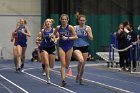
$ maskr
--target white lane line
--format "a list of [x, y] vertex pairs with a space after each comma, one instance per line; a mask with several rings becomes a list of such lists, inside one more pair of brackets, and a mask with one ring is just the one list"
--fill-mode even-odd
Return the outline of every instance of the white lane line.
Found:
[[24, 89], [13, 82], [6, 78], [0, 74], [0, 77], [4, 79], [10, 83], [15, 86], [21, 90], [25, 93], [30, 93]]
[[[106, 76], [101, 75], [97, 75], [92, 73], [85, 72], [88, 74], [94, 75], [100, 77], [104, 77], [110, 79], [114, 80], [112, 79], [119, 81], [133, 84], [138, 85], [140, 85], [140, 84], [137, 83], [124, 80], [114, 78]], [[85, 65], [90, 67], [91, 66], [95, 66], [104, 65], [104, 63], [100, 64], [87, 64]], [[77, 67], [77, 65], [72, 65], [69, 67]], [[60, 68], [60, 66], [55, 67], [58, 68]]]
[[[83, 78], [83, 80], [97, 84], [99, 86], [104, 87], [111, 90], [123, 93], [133, 93], [133, 92], [119, 88], [105, 84], [91, 80], [90, 80]], [[59, 71], [51, 70], [53, 71], [60, 74], [60, 72]], [[76, 78], [74, 77], [77, 77], [73, 75], [72, 77]], [[68, 75], [67, 73], [67, 77], [70, 78]]]
[[[95, 64], [85, 64], [85, 66], [95, 66], [106, 65], [106, 63], [99, 63]], [[1, 67], [5, 67], [0, 69], [0, 70], [13, 69], [15, 68], [13, 67], [8, 67], [4, 65], [1, 65]], [[31, 65], [27, 64], [25, 65], [30, 67], [29, 68], [34, 69], [37, 68], [35, 69], [40, 69], [42, 67], [38, 67]], [[54, 66], [53, 70], [54, 69], [61, 68], [61, 66]], [[70, 67], [77, 67], [77, 65], [70, 65]], [[28, 71], [28, 68], [27, 69]]]
[[92, 80], [84, 79], [86, 81], [94, 83], [102, 87], [108, 88], [108, 89], [112, 90], [123, 93], [133, 93], [133, 92], [119, 88], [109, 85], [98, 82]]
[[3, 84], [1, 82], [0, 85], [6, 89], [9, 93], [15, 93], [11, 91], [13, 90], [11, 90]]
[[93, 75], [99, 77], [104, 77], [105, 78], [114, 80], [123, 82], [128, 83], [134, 84], [140, 86], [140, 84], [134, 82], [123, 80], [119, 79], [106, 76], [102, 75], [93, 74], [93, 73], [86, 72], [86, 74]]
[[37, 68], [26, 68], [28, 69], [23, 69], [23, 71], [35, 69]]
[[[59, 88], [71, 93], [77, 93], [71, 90], [60, 86], [56, 84], [51, 82], [51, 86], [52, 85]], [[39, 80], [43, 81], [47, 83], [47, 81], [43, 79], [31, 74], [24, 71], [23, 73], [24, 73]]]
[[[101, 64], [85, 64], [86, 67], [95, 66], [101, 66], [106, 64], [103, 63]], [[53, 70], [54, 69], [61, 68], [61, 66], [54, 66]], [[77, 65], [70, 65], [70, 67], [77, 67]]]
[[0, 71], [3, 70], [12, 69], [10, 68], [1, 68]]
[[[35, 69], [42, 69], [42, 67], [38, 67], [27, 65], [31, 67], [30, 68], [24, 69], [23, 70], [23, 71]], [[92, 66], [96, 66], [103, 65], [105, 64], [87, 64], [84, 66], [90, 66], [88, 67]], [[57, 69], [62, 67], [60, 66], [56, 66], [53, 68], [50, 69]], [[77, 65], [70, 65], [70, 67], [77, 67]]]

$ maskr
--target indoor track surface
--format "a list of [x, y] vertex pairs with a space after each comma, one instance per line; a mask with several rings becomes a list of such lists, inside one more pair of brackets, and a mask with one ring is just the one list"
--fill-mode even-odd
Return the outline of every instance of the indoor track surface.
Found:
[[72, 76], [70, 76], [68, 75], [69, 69], [66, 69], [67, 76], [66, 79], [67, 84], [65, 87], [61, 87], [61, 83], [60, 66], [60, 61], [56, 61], [55, 64], [54, 68], [50, 71], [51, 84], [47, 84], [46, 78], [47, 77], [42, 75], [43, 71], [42, 70], [41, 63], [39, 62], [31, 62], [29, 61], [25, 62], [24, 71], [25, 72], [16, 72], [15, 69], [13, 61], [0, 61], [0, 93], [140, 93], [140, 75], [133, 75], [128, 73], [130, 72], [120, 72], [116, 70], [110, 70], [110, 69], [106, 67], [106, 63], [104, 62], [99, 62], [101, 61], [95, 62], [89, 61], [86, 63], [85, 70], [83, 78], [83, 85], [79, 85], [79, 84], [75, 82], [75, 80], [77, 69], [77, 61], [72, 61], [70, 66], [72, 69]]

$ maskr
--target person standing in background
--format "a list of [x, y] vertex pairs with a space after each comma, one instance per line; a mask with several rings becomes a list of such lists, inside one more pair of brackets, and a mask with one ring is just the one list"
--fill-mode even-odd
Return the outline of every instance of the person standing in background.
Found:
[[[139, 39], [138, 40], [138, 35], [136, 31], [134, 31], [134, 29], [133, 25], [129, 24], [128, 23], [127, 28], [129, 31], [128, 35], [127, 36], [127, 42], [128, 46], [132, 45], [133, 42], [132, 51], [132, 60], [131, 58], [132, 62], [132, 70], [135, 71], [136, 71], [136, 50], [137, 44], [134, 44], [135, 41], [136, 43]], [[129, 58], [128, 56], [129, 59], [129, 63], [130, 61], [130, 55], [131, 51], [129, 48], [128, 53]], [[131, 67], [131, 64], [130, 65]]]
[[[118, 49], [125, 49], [127, 46], [127, 32], [123, 29], [127, 29], [125, 28], [124, 27], [129, 23], [125, 22], [120, 24], [117, 32], [116, 33], [116, 38], [118, 41]], [[125, 51], [123, 51], [119, 52], [119, 61], [121, 70], [125, 70], [126, 69], [125, 62], [127, 64], [127, 68], [129, 66], [128, 63], [129, 65], [128, 60], [127, 50]], [[129, 32], [129, 31], [128, 30], [128, 32]]]

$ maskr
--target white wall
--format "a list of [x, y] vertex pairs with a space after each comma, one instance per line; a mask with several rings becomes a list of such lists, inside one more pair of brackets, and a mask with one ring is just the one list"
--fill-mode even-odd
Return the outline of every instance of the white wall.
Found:
[[41, 10], [41, 0], [0, 0], [0, 15], [6, 14], [11, 15], [39, 15]]
[[4, 59], [11, 59], [13, 58], [12, 51], [12, 46], [13, 48], [11, 41], [10, 43], [11, 35], [12, 31], [14, 31], [17, 21], [19, 21], [20, 18], [26, 19], [28, 23], [28, 27], [31, 33], [31, 37], [28, 39], [26, 55], [26, 59], [30, 59], [31, 58], [31, 54], [35, 47], [36, 47], [35, 40], [36, 37], [38, 32], [40, 31], [41, 19], [41, 0], [0, 0], [0, 47], [6, 47], [3, 50]]

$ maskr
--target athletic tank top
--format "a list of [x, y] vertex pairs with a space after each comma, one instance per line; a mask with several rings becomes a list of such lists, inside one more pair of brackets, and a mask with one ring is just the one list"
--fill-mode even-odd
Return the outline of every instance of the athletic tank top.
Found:
[[25, 26], [20, 26], [17, 30], [18, 38], [18, 42], [25, 43], [27, 42], [27, 38], [25, 34], [21, 33], [23, 32], [27, 33], [26, 30]]
[[58, 32], [60, 36], [59, 45], [62, 46], [73, 46], [73, 40], [64, 40], [63, 41], [62, 36], [71, 37], [71, 33], [69, 29], [69, 25], [67, 25], [66, 28], [62, 28], [62, 26], [60, 26], [60, 27], [58, 31]]
[[86, 31], [86, 26], [85, 26], [82, 28], [81, 28], [78, 26], [76, 26], [76, 31], [78, 38], [79, 39], [74, 40], [74, 47], [78, 47], [87, 46], [89, 45], [89, 41]]
[[52, 41], [51, 40], [52, 37], [51, 36], [53, 32], [53, 27], [50, 31], [46, 31], [44, 28], [44, 31], [42, 33], [42, 38], [43, 38], [40, 46], [43, 47], [51, 47], [55, 45], [56, 44]]

